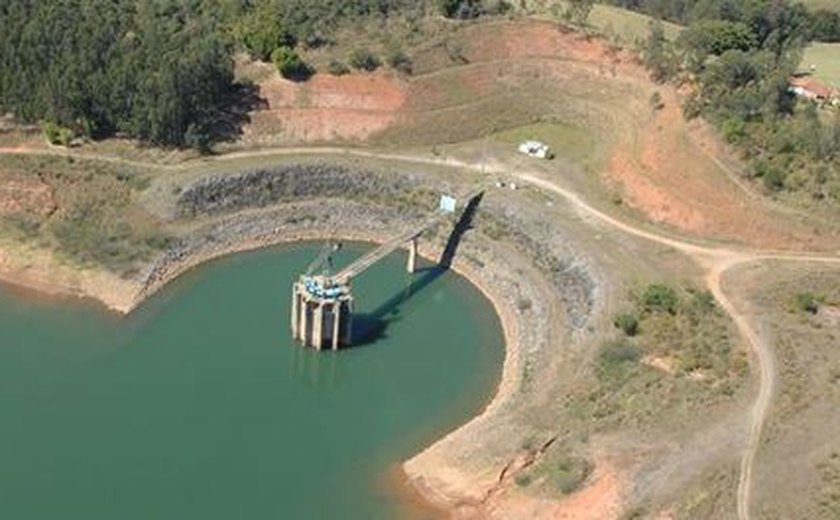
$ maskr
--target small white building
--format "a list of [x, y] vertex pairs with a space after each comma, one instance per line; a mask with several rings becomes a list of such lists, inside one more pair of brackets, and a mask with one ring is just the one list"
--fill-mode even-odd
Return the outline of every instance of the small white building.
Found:
[[545, 144], [538, 141], [529, 140], [521, 143], [518, 148], [519, 152], [529, 156], [544, 159], [550, 158], [550, 154], [549, 147]]

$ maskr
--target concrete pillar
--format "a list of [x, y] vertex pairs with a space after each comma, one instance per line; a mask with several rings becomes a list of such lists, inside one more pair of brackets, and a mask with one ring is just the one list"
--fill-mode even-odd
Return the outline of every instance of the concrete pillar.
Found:
[[298, 286], [296, 283], [293, 287], [291, 314], [291, 331], [293, 339], [298, 340], [300, 339], [300, 301], [301, 297]]
[[332, 306], [333, 310], [332, 334], [331, 338], [332, 342], [332, 350], [338, 350], [339, 346], [339, 337], [340, 323], [343, 318], [342, 305], [341, 301], [335, 301]]
[[315, 305], [313, 316], [313, 323], [312, 344], [316, 349], [321, 350], [323, 343], [324, 319], [324, 304], [320, 302]]
[[308, 346], [311, 344], [311, 340], [309, 318], [309, 314], [311, 311], [311, 303], [305, 297], [301, 296], [300, 308], [301, 312], [300, 327], [300, 339], [304, 346]]
[[416, 269], [417, 247], [417, 237], [411, 239], [409, 246], [409, 250], [407, 268], [407, 272], [413, 275]]

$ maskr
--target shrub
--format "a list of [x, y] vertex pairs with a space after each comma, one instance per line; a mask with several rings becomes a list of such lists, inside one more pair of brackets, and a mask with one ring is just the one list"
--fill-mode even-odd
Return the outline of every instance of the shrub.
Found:
[[400, 49], [394, 49], [388, 53], [387, 61], [390, 66], [401, 73], [409, 75], [412, 73], [412, 63], [410, 58]]
[[819, 311], [819, 300], [813, 293], [807, 292], [796, 294], [795, 303], [796, 307], [799, 311], [815, 314]]
[[651, 108], [656, 111], [663, 109], [665, 105], [664, 104], [661, 94], [657, 91], [652, 94], [649, 101]]
[[722, 123], [721, 130], [725, 139], [730, 143], [735, 143], [741, 140], [746, 134], [746, 124], [740, 117], [731, 117]]
[[693, 308], [697, 311], [703, 313], [711, 311], [715, 308], [715, 299], [711, 292], [707, 291], [700, 291], [693, 294], [693, 298], [691, 303]]
[[602, 368], [609, 368], [622, 365], [626, 363], [633, 363], [639, 360], [642, 353], [640, 348], [628, 341], [614, 341], [606, 344], [602, 347], [599, 356], [599, 361]]
[[522, 487], [526, 487], [531, 484], [532, 480], [532, 476], [527, 473], [521, 473], [514, 476], [514, 480], [517, 486]]
[[627, 313], [616, 315], [614, 322], [614, 326], [622, 331], [626, 335], [631, 337], [636, 335], [638, 332], [639, 322], [635, 315]]
[[642, 296], [642, 302], [645, 310], [649, 312], [667, 312], [670, 314], [676, 314], [677, 307], [679, 300], [677, 293], [670, 287], [664, 284], [652, 284], [647, 287]]
[[[465, 19], [476, 18], [485, 12], [484, 8], [480, 0], [438, 0], [438, 4], [441, 14], [446, 18]], [[502, 13], [505, 9], [501, 5], [499, 8]], [[498, 4], [504, 5], [503, 2]]]
[[332, 60], [328, 65], [327, 69], [330, 75], [339, 76], [344, 75], [349, 73], [350, 71], [349, 67], [344, 63], [340, 61], [336, 60]]
[[369, 72], [376, 70], [381, 64], [380, 60], [373, 52], [366, 48], [359, 48], [354, 50], [350, 57], [350, 65], [357, 70], [363, 70]]
[[58, 144], [66, 147], [70, 145], [74, 136], [73, 132], [69, 128], [61, 127], [58, 132]]
[[292, 48], [285, 46], [281, 46], [274, 50], [271, 56], [273, 62], [277, 68], [278, 72], [285, 78], [295, 80], [307, 79], [311, 74], [311, 70], [309, 67]]
[[588, 461], [584, 459], [575, 457], [568, 457], [556, 462], [549, 469], [549, 476], [553, 485], [565, 494], [569, 494], [579, 489], [583, 483], [591, 473], [593, 468], [592, 464]]
[[69, 146], [71, 143], [74, 136], [73, 132], [68, 128], [62, 127], [50, 121], [47, 121], [42, 124], [42, 130], [47, 141], [54, 145]]

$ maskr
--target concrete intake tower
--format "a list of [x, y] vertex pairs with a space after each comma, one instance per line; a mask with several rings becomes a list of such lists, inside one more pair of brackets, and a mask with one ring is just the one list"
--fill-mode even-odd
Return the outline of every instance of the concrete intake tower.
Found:
[[[304, 345], [320, 350], [326, 348], [335, 350], [352, 344], [353, 298], [351, 287], [351, 280], [392, 252], [406, 244], [409, 248], [407, 271], [414, 274], [417, 260], [417, 241], [420, 235], [455, 211], [456, 199], [442, 195], [437, 211], [425, 221], [365, 254], [337, 273], [331, 274], [331, 254], [341, 246], [331, 242], [325, 246], [292, 288], [291, 329], [293, 338]], [[316, 274], [320, 269], [322, 274]]]

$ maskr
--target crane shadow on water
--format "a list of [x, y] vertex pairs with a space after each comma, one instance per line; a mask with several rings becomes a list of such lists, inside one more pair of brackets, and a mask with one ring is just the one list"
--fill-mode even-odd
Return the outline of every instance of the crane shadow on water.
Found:
[[478, 206], [485, 192], [480, 192], [471, 198], [449, 236], [446, 245], [437, 262], [433, 265], [418, 269], [412, 274], [403, 290], [395, 294], [368, 313], [353, 314], [353, 330], [351, 340], [351, 347], [359, 347], [371, 344], [387, 336], [387, 329], [390, 324], [402, 319], [401, 312], [401, 306], [434, 282], [449, 270], [464, 234], [470, 229]]

